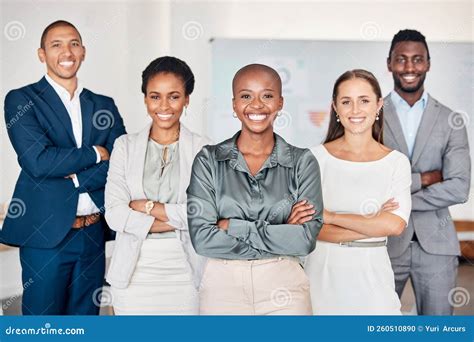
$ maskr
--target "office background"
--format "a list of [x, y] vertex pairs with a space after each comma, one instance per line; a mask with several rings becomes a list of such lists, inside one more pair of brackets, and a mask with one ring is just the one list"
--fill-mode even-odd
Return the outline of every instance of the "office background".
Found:
[[[187, 61], [196, 76], [196, 86], [184, 122], [193, 130], [214, 136], [216, 96], [226, 97], [217, 99], [229, 105], [227, 114], [231, 115], [230, 82], [226, 91], [215, 93], [216, 70], [233, 70], [235, 61], [241, 60], [242, 55], [228, 61], [228, 65], [215, 65], [227, 61], [217, 58], [213, 46], [220, 41], [232, 39], [259, 40], [260, 58], [268, 58], [264, 52], [273, 48], [278, 41], [317, 41], [385, 44], [387, 52], [393, 35], [401, 29], [412, 28], [421, 31], [427, 38], [429, 44], [471, 44], [471, 67], [465, 75], [459, 75], [470, 89], [465, 92], [471, 99], [449, 104], [453, 110], [463, 111], [469, 116], [468, 123], [472, 129], [473, 72], [472, 68], [473, 18], [473, 6], [471, 1], [354, 1], [143, 1], [32, 1], [1, 0], [0, 28], [1, 38], [0, 50], [1, 68], [0, 98], [2, 102], [8, 91], [39, 80], [45, 74], [45, 66], [39, 62], [36, 52], [42, 31], [49, 23], [59, 19], [68, 20], [78, 27], [87, 50], [86, 59], [78, 74], [82, 84], [95, 92], [113, 97], [124, 119], [128, 132], [137, 132], [148, 120], [141, 91], [141, 72], [152, 59], [164, 55], [172, 55]], [[0, 204], [10, 200], [19, 170], [15, 154], [7, 136], [4, 119], [0, 123]], [[468, 203], [452, 207], [451, 212], [454, 220], [474, 221], [474, 202], [472, 194]], [[448, 93], [452, 88], [449, 82], [430, 86], [430, 72], [427, 76], [427, 89], [433, 96], [443, 101], [446, 97], [443, 86]], [[460, 67], [453, 65], [441, 71], [451, 80]], [[431, 69], [440, 75], [440, 61], [433, 56]], [[229, 137], [235, 130], [235, 126], [221, 126], [222, 132]], [[318, 113], [324, 110], [326, 104], [322, 102], [315, 107], [314, 120], [318, 120]], [[2, 270], [1, 283], [7, 279], [2, 257]], [[380, 80], [390, 85], [389, 75], [383, 74]], [[322, 85], [330, 92], [332, 82]], [[318, 88], [312, 87], [303, 90], [310, 93]], [[449, 94], [449, 100], [456, 98], [456, 94]], [[314, 56], [314, 63], [318, 63], [318, 56]], [[230, 80], [232, 75], [224, 75]]]

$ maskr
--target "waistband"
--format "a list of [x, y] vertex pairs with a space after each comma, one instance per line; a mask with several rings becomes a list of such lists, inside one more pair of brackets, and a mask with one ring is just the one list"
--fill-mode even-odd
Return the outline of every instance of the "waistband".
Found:
[[300, 259], [296, 257], [290, 256], [280, 256], [278, 257], [262, 259], [232, 259], [234, 260], [229, 259], [209, 258], [209, 261], [212, 261], [225, 264], [234, 265], [259, 265], [277, 262], [284, 260], [288, 260], [300, 263]]
[[382, 241], [356, 241], [340, 242], [339, 245], [343, 247], [359, 247], [363, 248], [372, 247], [382, 247], [387, 245], [387, 239], [386, 239]]

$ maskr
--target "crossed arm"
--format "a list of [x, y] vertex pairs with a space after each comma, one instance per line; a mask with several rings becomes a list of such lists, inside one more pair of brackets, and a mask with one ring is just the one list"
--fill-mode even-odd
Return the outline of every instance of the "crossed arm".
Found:
[[390, 213], [399, 208], [399, 204], [392, 198], [383, 204], [379, 212], [373, 217], [364, 217], [363, 215], [347, 214], [338, 214], [325, 210], [324, 215], [324, 224], [317, 240], [336, 243], [389, 235], [399, 235], [403, 230], [406, 224], [400, 217]]
[[247, 259], [258, 258], [263, 255], [281, 255], [304, 256], [310, 253], [314, 248], [317, 236], [322, 224], [322, 197], [320, 180], [319, 167], [316, 160], [310, 151], [299, 158], [295, 171], [299, 186], [298, 193], [299, 199], [286, 223], [272, 224], [264, 220], [257, 220], [253, 221], [237, 218], [220, 218], [217, 204], [214, 169], [214, 162], [207, 149], [203, 149], [194, 161], [191, 180], [188, 190], [188, 206], [199, 207], [199, 215], [193, 215], [188, 217], [191, 240], [198, 254], [210, 257], [237, 259]]
[[408, 222], [411, 210], [411, 196], [410, 192], [411, 180], [411, 166], [407, 158], [404, 156], [399, 158], [394, 169], [390, 186], [392, 198], [383, 203], [378, 212], [373, 214], [365, 215], [336, 213], [325, 210], [323, 215], [324, 223], [319, 239], [325, 241], [337, 243], [375, 237], [393, 236], [400, 235], [404, 230]]
[[[29, 174], [38, 178], [71, 178], [76, 177], [79, 184], [79, 192], [93, 191], [104, 187], [108, 168], [109, 153], [116, 138], [126, 132], [116, 106], [112, 103], [112, 112], [115, 124], [108, 137], [105, 146], [92, 146], [85, 145], [80, 148], [74, 147], [58, 147], [48, 136], [47, 131], [39, 122], [32, 110], [23, 114], [20, 120], [16, 118], [17, 106], [28, 102], [27, 97], [20, 91], [12, 91], [5, 97], [5, 119], [8, 124], [8, 134], [17, 155], [20, 166]], [[101, 159], [97, 159], [99, 153]]]

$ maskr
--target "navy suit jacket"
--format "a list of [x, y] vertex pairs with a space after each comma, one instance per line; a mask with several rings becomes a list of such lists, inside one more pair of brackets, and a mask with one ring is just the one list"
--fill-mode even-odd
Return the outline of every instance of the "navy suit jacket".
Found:
[[[5, 118], [9, 137], [16, 152], [21, 169], [7, 216], [0, 232], [0, 242], [11, 245], [41, 248], [53, 248], [61, 242], [69, 231], [76, 216], [79, 194], [87, 192], [97, 207], [103, 212], [104, 208], [104, 190], [109, 162], [104, 160], [97, 164], [97, 157], [93, 145], [105, 146], [111, 154], [115, 139], [126, 133], [122, 119], [112, 98], [96, 94], [84, 88], [80, 96], [83, 129], [82, 148], [77, 148], [69, 115], [60, 98], [44, 77], [39, 82], [9, 92], [5, 99]], [[71, 179], [64, 177], [76, 173], [80, 186], [76, 189]]]

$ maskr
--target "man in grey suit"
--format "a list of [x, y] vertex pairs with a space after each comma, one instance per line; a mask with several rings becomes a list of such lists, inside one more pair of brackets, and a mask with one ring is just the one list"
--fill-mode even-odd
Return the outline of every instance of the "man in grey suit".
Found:
[[430, 68], [430, 56], [425, 38], [420, 32], [413, 30], [401, 30], [393, 37], [387, 62], [388, 70], [392, 73], [394, 81], [394, 89], [384, 100], [384, 144], [405, 154], [409, 157], [412, 167], [412, 211], [408, 226], [402, 235], [388, 238], [388, 249], [395, 275], [396, 291], [400, 297], [409, 277], [414, 289], [418, 314], [425, 315], [452, 315], [453, 292], [456, 285], [457, 268], [460, 249], [454, 225], [448, 210], [449, 206], [466, 202], [469, 197], [471, 166], [466, 125], [458, 125], [468, 120], [459, 113], [454, 112], [429, 95], [424, 88], [424, 80]]

